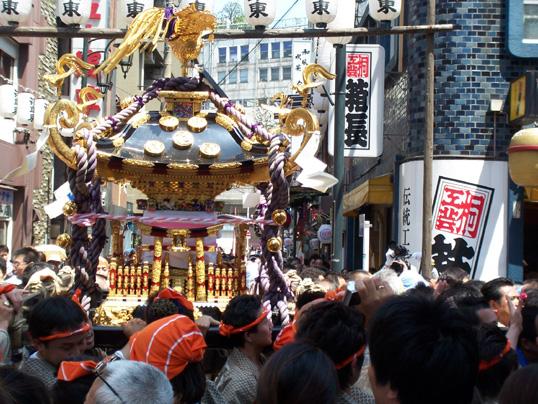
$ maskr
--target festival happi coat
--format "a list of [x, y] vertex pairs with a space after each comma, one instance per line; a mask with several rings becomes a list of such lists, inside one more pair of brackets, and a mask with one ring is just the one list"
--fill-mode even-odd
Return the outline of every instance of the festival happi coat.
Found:
[[[303, 107], [291, 110], [280, 106], [278, 130], [270, 132], [243, 112], [242, 107], [220, 96], [194, 65], [203, 44], [202, 38], [212, 33], [216, 25], [216, 17], [191, 5], [184, 8], [152, 8], [141, 13], [132, 22], [119, 46], [98, 66], [91, 65], [70, 54], [62, 56], [57, 63], [57, 74], [46, 77], [60, 91], [64, 79], [73, 73], [86, 74], [91, 68], [109, 74], [122, 59], [136, 51], [153, 50], [159, 41], [166, 41], [182, 63], [182, 77], [158, 79], [141, 94], [123, 100], [119, 112], [100, 121], [91, 121], [81, 112], [100, 95], [94, 88], [81, 89], [82, 105], [60, 98], [47, 108], [46, 119], [50, 136], [49, 144], [54, 152], [68, 167], [68, 178], [73, 200], [63, 208], [72, 224], [72, 236], [60, 236], [60, 242], [70, 243], [69, 262], [77, 271], [75, 287], [90, 295], [95, 291], [95, 279], [99, 256], [106, 242], [106, 222], [111, 220], [113, 258], [109, 270], [110, 294], [112, 312], [101, 315], [102, 324], [115, 324], [113, 320], [124, 321], [134, 305], [149, 294], [169, 285], [178, 286], [194, 302], [212, 302], [246, 292], [245, 267], [245, 238], [249, 224], [261, 228], [263, 260], [258, 289], [265, 303], [286, 324], [289, 320], [287, 301], [292, 295], [283, 275], [282, 228], [288, 218], [285, 210], [289, 203], [289, 175], [301, 169], [294, 160], [320, 126], [316, 117], [308, 108], [308, 92], [319, 83], [312, 81], [318, 73], [327, 78], [332, 76], [318, 65], [310, 65], [304, 72], [304, 84], [296, 88], [304, 98]], [[147, 195], [148, 205], [144, 215], [116, 217], [105, 212], [101, 202], [101, 187], [104, 182], [129, 183]], [[221, 214], [215, 211], [214, 198], [222, 192], [241, 184], [253, 185], [262, 191], [262, 202], [257, 209], [259, 216], [256, 220]], [[152, 240], [130, 265], [123, 262], [123, 248], [119, 225], [121, 221], [136, 222], [143, 234]], [[236, 260], [226, 267], [215, 250], [215, 236], [225, 222], [236, 225]], [[180, 285], [172, 284], [169, 259], [176, 253], [195, 251], [182, 262], [186, 275]], [[290, 152], [290, 136], [303, 136], [301, 147], [293, 157]], [[161, 111], [146, 112], [142, 108], [155, 98], [161, 99]], [[75, 129], [72, 145], [67, 145], [62, 135], [62, 129]], [[211, 102], [214, 113], [201, 108]]]

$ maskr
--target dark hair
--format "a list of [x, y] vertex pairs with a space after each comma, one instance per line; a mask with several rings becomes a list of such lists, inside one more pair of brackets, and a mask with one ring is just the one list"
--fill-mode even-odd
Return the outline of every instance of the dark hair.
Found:
[[397, 392], [400, 404], [420, 404], [424, 403], [449, 404], [470, 403], [473, 397], [473, 392], [478, 370], [478, 351], [476, 333], [460, 313], [441, 302], [418, 295], [405, 295], [392, 298], [378, 309], [370, 324], [369, 340], [370, 356], [377, 383], [381, 385], [388, 385]]
[[172, 300], [166, 299], [159, 299], [149, 304], [146, 309], [146, 322], [149, 324], [155, 321], [168, 316], [179, 313], [178, 307]]
[[132, 317], [135, 318], [141, 319], [145, 321], [147, 320], [146, 315], [147, 306], [145, 305], [139, 305], [135, 307], [132, 312]]
[[[330, 357], [334, 364], [339, 364], [355, 354], [366, 342], [366, 335], [364, 327], [364, 318], [359, 312], [339, 302], [323, 302], [310, 308], [304, 312], [298, 321], [297, 327], [296, 340], [310, 343], [323, 351]], [[353, 375], [352, 362], [337, 371], [340, 389], [345, 390], [354, 382]], [[356, 363], [356, 368], [359, 372], [365, 356], [361, 354]]]
[[59, 296], [47, 298], [36, 304], [31, 311], [29, 315], [28, 322], [30, 335], [34, 338], [47, 336], [56, 331], [62, 331], [75, 330], [79, 328], [83, 322], [87, 320], [86, 315], [83, 311], [80, 306], [67, 297]]
[[43, 382], [37, 378], [27, 374], [8, 366], [2, 366], [0, 369], [0, 403], [5, 404], [50, 404], [51, 402], [47, 389]]
[[260, 404], [318, 404], [334, 403], [338, 393], [338, 384], [336, 372], [334, 365], [328, 357], [321, 350], [307, 343], [293, 343], [285, 346], [271, 357], [261, 370], [258, 380], [258, 388], [255, 403]]
[[[72, 381], [57, 380], [51, 389], [53, 404], [83, 404], [86, 396], [96, 378], [96, 374], [92, 374], [78, 378]], [[72, 358], [69, 360], [78, 361], [92, 360], [98, 363], [99, 358], [83, 355], [83, 356]]]
[[522, 319], [522, 331], [520, 335], [520, 339], [524, 338], [530, 342], [535, 343], [537, 335], [536, 330], [536, 318], [538, 315], [538, 290], [529, 290], [527, 293], [527, 297], [524, 303], [524, 305], [521, 311]]
[[499, 397], [499, 404], [525, 404], [538, 402], [538, 383], [536, 382], [538, 379], [538, 364], [534, 364], [519, 369], [510, 375], [502, 387]]
[[[250, 324], [258, 318], [262, 304], [259, 298], [251, 295], [240, 295], [233, 298], [228, 304], [222, 316], [222, 322], [237, 328]], [[240, 347], [244, 346], [244, 336], [245, 332], [241, 333], [233, 334], [229, 337], [230, 342], [233, 347]], [[252, 332], [256, 332], [257, 326], [248, 331]]]
[[29, 247], [22, 247], [24, 248], [17, 249], [12, 255], [12, 257], [16, 257], [22, 255], [23, 259], [26, 264], [33, 262], [35, 263], [40, 261], [39, 258], [39, 252], [33, 248]]
[[438, 300], [447, 304], [451, 307], [457, 309], [468, 319], [471, 324], [476, 325], [480, 324], [480, 319], [477, 313], [477, 310], [490, 307], [480, 291], [466, 283], [467, 284], [460, 284], [443, 291], [438, 298]]
[[414, 287], [408, 290], [404, 293], [407, 295], [420, 295], [426, 298], [433, 298], [435, 293], [434, 289], [430, 286], [427, 285], [423, 283], [419, 283]]
[[27, 284], [30, 279], [35, 273], [44, 269], [49, 269], [54, 270], [54, 268], [49, 264], [45, 262], [33, 262], [26, 267], [22, 276], [22, 284], [23, 286], [27, 285]]
[[179, 401], [175, 401], [183, 404], [193, 404], [199, 402], [204, 394], [206, 386], [206, 380], [204, 371], [201, 362], [190, 362], [181, 373], [170, 380], [172, 386], [174, 391], [174, 395], [179, 395]]
[[7, 268], [6, 261], [2, 258], [0, 258], [0, 272], [4, 275], [6, 274]]
[[0, 247], [0, 253], [9, 253], [9, 249], [7, 245], [1, 244]]
[[325, 292], [318, 290], [319, 291], [313, 290], [305, 290], [305, 291], [298, 295], [296, 299], [296, 310], [300, 309], [308, 303], [318, 299], [326, 297], [325, 296]]
[[501, 288], [505, 286], [514, 286], [513, 281], [507, 278], [501, 277], [492, 280], [486, 283], [482, 288], [482, 293], [485, 298], [488, 302], [492, 300], [499, 302], [503, 295], [500, 291]]
[[475, 289], [481, 293], [482, 294], [481, 290], [483, 286], [484, 286], [486, 282], [485, 281], [477, 280], [470, 280], [464, 284], [468, 287], [471, 287]]
[[[517, 354], [511, 349], [498, 363], [487, 369], [479, 371], [476, 385], [481, 394], [481, 398], [493, 399], [497, 399], [502, 386], [505, 381], [511, 373], [517, 369], [518, 365]], [[479, 327], [478, 332], [479, 356], [480, 361], [489, 361], [499, 356], [505, 348], [507, 343], [507, 339], [503, 331], [494, 324], [484, 324]]]
[[454, 265], [450, 265], [439, 274], [440, 276], [439, 280], [445, 280], [450, 287], [455, 287], [453, 286], [461, 285], [466, 277], [469, 277], [469, 273], [463, 269]]

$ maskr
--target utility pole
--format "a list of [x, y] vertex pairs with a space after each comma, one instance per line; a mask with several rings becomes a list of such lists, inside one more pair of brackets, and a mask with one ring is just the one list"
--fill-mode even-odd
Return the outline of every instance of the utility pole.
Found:
[[[421, 268], [423, 276], [427, 279], [431, 279], [432, 267], [431, 259], [432, 255], [432, 190], [433, 168], [433, 148], [434, 126], [434, 71], [435, 67], [434, 50], [434, 32], [426, 33], [426, 76], [425, 129], [424, 152], [423, 187], [423, 215], [422, 238], [422, 249]], [[435, 0], [428, 0], [427, 17], [427, 24], [434, 24], [436, 4]]]
[[338, 179], [338, 183], [333, 187], [333, 195], [334, 199], [333, 212], [332, 269], [339, 272], [343, 271], [343, 247], [344, 219], [343, 213], [344, 175], [344, 132], [345, 110], [346, 46], [344, 45], [335, 45], [336, 56], [335, 63], [335, 71], [336, 75], [335, 82], [334, 139], [334, 176]]

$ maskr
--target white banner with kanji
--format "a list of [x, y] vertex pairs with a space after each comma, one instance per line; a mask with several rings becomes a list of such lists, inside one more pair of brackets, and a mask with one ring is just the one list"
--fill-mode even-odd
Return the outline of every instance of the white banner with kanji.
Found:
[[[433, 197], [432, 222], [432, 257], [433, 265], [439, 272], [452, 265], [458, 266], [467, 271], [475, 279], [489, 280], [501, 276], [506, 276], [507, 268], [507, 229], [506, 225], [508, 189], [508, 171], [506, 162], [462, 159], [435, 159], [433, 163], [432, 193]], [[398, 243], [404, 245], [412, 252], [420, 252], [422, 243], [423, 165], [422, 159], [402, 163], [399, 172]]]

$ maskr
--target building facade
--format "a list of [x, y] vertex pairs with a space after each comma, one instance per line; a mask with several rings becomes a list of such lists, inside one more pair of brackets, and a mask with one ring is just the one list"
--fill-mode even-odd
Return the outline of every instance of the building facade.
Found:
[[[508, 171], [507, 150], [511, 137], [519, 128], [508, 123], [509, 83], [534, 67], [533, 55], [538, 45], [535, 4], [527, 0], [516, 17], [505, 1], [471, 1], [453, 2], [437, 0], [436, 22], [455, 24], [454, 31], [435, 34], [435, 94], [433, 188], [432, 259], [435, 267], [440, 270], [454, 264], [466, 269], [474, 278], [487, 280], [499, 276], [509, 276], [518, 280], [523, 280], [525, 262], [529, 271], [538, 263], [532, 246], [537, 241], [533, 233], [536, 207], [510, 179]], [[365, 158], [352, 161], [346, 197], [348, 220], [346, 267], [357, 267], [361, 261], [356, 252], [360, 250], [361, 240], [356, 237], [357, 220], [354, 216], [363, 212], [373, 225], [374, 240], [378, 235], [376, 258], [370, 265], [377, 268], [383, 263], [386, 246], [391, 239], [403, 244], [412, 252], [421, 251], [422, 227], [422, 182], [423, 170], [425, 91], [425, 38], [419, 34], [399, 38], [400, 44], [395, 47], [396, 62], [387, 69], [385, 84], [384, 153], [378, 158]], [[426, 23], [426, 9], [420, 0], [405, 1], [399, 25], [417, 25]], [[388, 178], [393, 194], [392, 203], [360, 202], [356, 195], [362, 192], [371, 193], [382, 177]], [[516, 24], [519, 28], [519, 38], [513, 38]], [[500, 100], [505, 106], [498, 108]]]
[[[46, 242], [50, 223], [43, 208], [50, 201], [53, 187], [52, 181], [53, 155], [46, 145], [39, 154], [36, 169], [25, 175], [0, 182], [0, 203], [2, 207], [0, 217], [0, 244], [6, 244], [12, 250], [27, 245]], [[29, 89], [41, 98], [53, 99], [55, 95], [41, 80], [43, 75], [54, 71], [57, 58], [57, 40], [52, 38], [6, 38], [0, 38], [0, 48], [2, 85], [7, 79], [19, 88], [23, 87]], [[35, 150], [35, 142], [41, 133], [32, 128], [18, 125], [14, 119], [0, 118], [0, 149], [2, 157], [0, 161], [0, 177], [4, 177], [7, 173], [21, 165], [27, 155]], [[51, 0], [34, 1], [31, 18], [27, 25], [38, 26], [51, 25], [55, 24], [55, 2]]]

